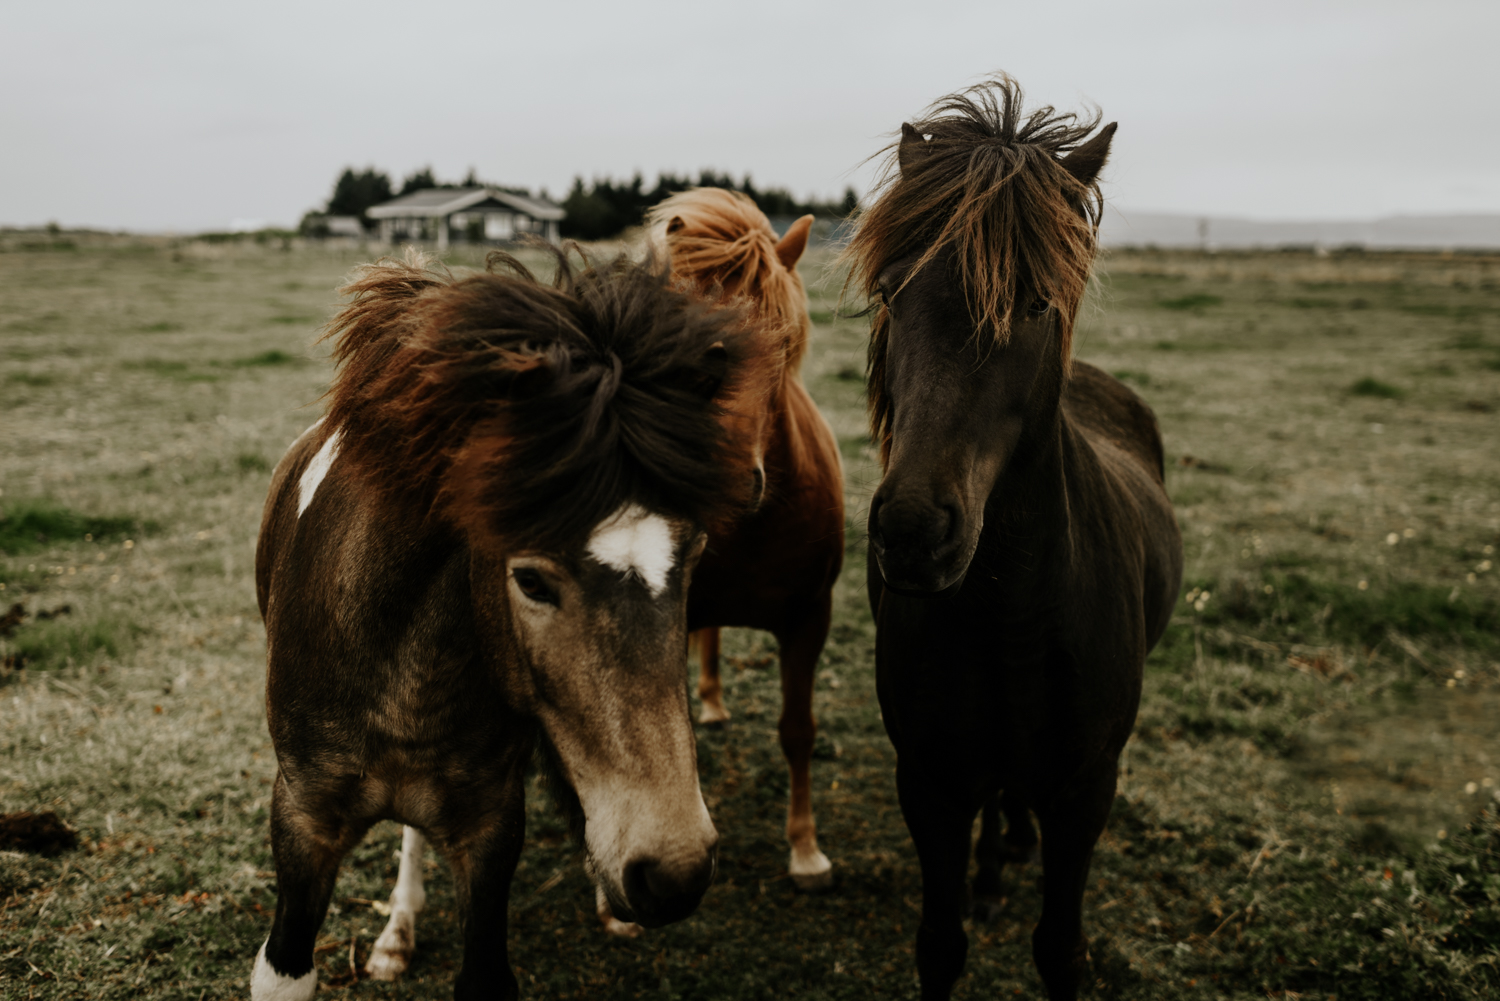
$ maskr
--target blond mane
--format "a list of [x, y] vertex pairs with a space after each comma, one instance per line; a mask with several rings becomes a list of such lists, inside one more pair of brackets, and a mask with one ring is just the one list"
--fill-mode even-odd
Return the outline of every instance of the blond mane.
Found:
[[752, 321], [774, 337], [780, 350], [771, 353], [784, 357], [787, 369], [796, 371], [805, 352], [809, 325], [806, 294], [800, 276], [783, 265], [777, 252], [777, 237], [767, 217], [746, 194], [719, 188], [698, 188], [672, 195], [649, 211], [647, 221], [653, 244], [666, 250], [674, 276], [691, 284], [700, 294], [742, 301]]

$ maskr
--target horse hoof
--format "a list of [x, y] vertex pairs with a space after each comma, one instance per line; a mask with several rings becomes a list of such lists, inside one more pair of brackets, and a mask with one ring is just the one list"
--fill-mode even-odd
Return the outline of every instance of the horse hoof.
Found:
[[297, 978], [279, 973], [267, 960], [264, 943], [256, 957], [250, 981], [250, 994], [252, 1001], [311, 1001], [317, 990], [317, 973], [316, 968]]
[[398, 953], [377, 951], [372, 953], [365, 966], [365, 970], [373, 979], [385, 981], [395, 981], [408, 969], [410, 957]]
[[731, 717], [727, 709], [720, 705], [716, 706], [705, 702], [702, 707], [698, 721], [703, 726], [715, 729], [722, 729], [728, 722]]
[[821, 852], [815, 849], [810, 853], [800, 856], [795, 850], [789, 868], [789, 873], [797, 889], [806, 892], [813, 892], [828, 889], [833, 882], [831, 861]]
[[608, 935], [624, 939], [633, 939], [638, 938], [643, 934], [645, 929], [639, 924], [632, 922], [625, 922], [611, 916], [603, 920], [603, 928]]
[[1004, 911], [1008, 902], [1008, 898], [1004, 896], [976, 896], [972, 908], [972, 916], [976, 921], [989, 922], [998, 919]]
[[385, 981], [395, 981], [407, 970], [415, 950], [415, 914], [409, 910], [396, 913], [373, 945], [371, 954], [365, 966], [366, 971], [372, 978]]

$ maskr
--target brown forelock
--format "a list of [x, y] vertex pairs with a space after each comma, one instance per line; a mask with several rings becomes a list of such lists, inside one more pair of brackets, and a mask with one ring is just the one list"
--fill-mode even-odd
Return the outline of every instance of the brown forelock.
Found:
[[[784, 266], [776, 252], [777, 238], [768, 218], [746, 194], [719, 188], [698, 188], [672, 195], [649, 211], [647, 224], [667, 249], [674, 275], [692, 285], [701, 294], [718, 297], [724, 288], [733, 287], [748, 304], [750, 315], [785, 365], [795, 369], [806, 350], [809, 320], [805, 291], [795, 271]], [[681, 227], [668, 224], [680, 218]]]
[[[899, 138], [881, 152], [886, 158], [876, 200], [859, 218], [858, 229], [840, 258], [852, 266], [847, 282], [868, 296], [875, 293], [881, 271], [894, 260], [920, 253], [908, 278], [950, 246], [959, 267], [977, 337], [987, 330], [998, 344], [1008, 340], [1013, 315], [1037, 299], [1047, 300], [1058, 312], [1063, 358], [1070, 358], [1073, 325], [1090, 277], [1102, 202], [1097, 183], [1082, 184], [1063, 168], [1061, 159], [1088, 139], [1100, 121], [1097, 113], [1085, 119], [1044, 106], [1024, 114], [1022, 88], [1007, 75], [1003, 74], [937, 100], [912, 127], [927, 140], [909, 151], [903, 165]], [[872, 315], [868, 398], [873, 428], [884, 453], [888, 447], [889, 403], [884, 394], [884, 353], [889, 314], [881, 304]]]
[[545, 286], [508, 255], [492, 255], [491, 271], [460, 279], [430, 270], [420, 256], [363, 267], [345, 288], [355, 297], [330, 325], [340, 370], [330, 390], [329, 425], [343, 431], [341, 454], [372, 488], [467, 529], [496, 535], [514, 544], [564, 547], [629, 500], [709, 525], [723, 524], [747, 504], [753, 458], [724, 432], [725, 406], [754, 346], [737, 311], [714, 307], [669, 285], [666, 270], [622, 260], [577, 273], [559, 253], [554, 283]]

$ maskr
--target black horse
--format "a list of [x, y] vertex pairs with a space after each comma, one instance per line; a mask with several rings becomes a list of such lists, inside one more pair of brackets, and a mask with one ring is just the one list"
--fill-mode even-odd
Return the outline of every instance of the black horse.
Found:
[[[1144, 658], [1166, 628], [1181, 583], [1181, 540], [1163, 481], [1162, 449], [1154, 414], [1132, 391], [1096, 368], [1070, 360], [1071, 330], [1090, 275], [1101, 203], [1096, 181], [1115, 129], [1043, 108], [1023, 116], [1021, 89], [1002, 76], [940, 101], [894, 144], [895, 168], [850, 245], [853, 283], [876, 299], [869, 359], [869, 409], [885, 472], [869, 513], [869, 593], [877, 624], [877, 677], [884, 722], [898, 753], [897, 777], [902, 809], [921, 862], [924, 900], [916, 953], [924, 999], [947, 998], [966, 961], [965, 884], [974, 816], [984, 809], [975, 892], [981, 906], [998, 895], [1002, 861], [1027, 854], [1035, 841], [1030, 812], [1040, 820], [1045, 903], [1033, 937], [1033, 956], [1051, 999], [1074, 998], [1087, 959], [1080, 910], [1091, 855], [1115, 797], [1118, 758], [1135, 722]], [[1003, 841], [997, 828], [1002, 808], [1012, 823]]]

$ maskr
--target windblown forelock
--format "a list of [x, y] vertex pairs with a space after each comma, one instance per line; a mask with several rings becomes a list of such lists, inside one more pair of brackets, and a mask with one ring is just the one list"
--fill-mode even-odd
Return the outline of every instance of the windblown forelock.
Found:
[[[699, 294], [716, 297], [732, 282], [739, 283], [739, 298], [762, 333], [791, 367], [799, 364], [806, 346], [809, 321], [805, 292], [795, 271], [783, 266], [777, 254], [777, 238], [768, 218], [747, 195], [719, 188], [700, 188], [674, 194], [650, 210], [647, 221], [654, 241], [669, 256], [673, 274]], [[682, 220], [680, 228], [668, 233], [668, 225], [674, 218]]]
[[[901, 162], [901, 137], [875, 156], [886, 156], [876, 201], [859, 217], [858, 228], [840, 258], [851, 265], [846, 285], [873, 297], [882, 272], [891, 262], [916, 255], [906, 279], [950, 248], [959, 268], [976, 338], [988, 335], [1001, 345], [1009, 339], [1012, 320], [1033, 298], [1046, 300], [1057, 312], [1063, 362], [1070, 361], [1073, 326], [1091, 275], [1102, 203], [1097, 183], [1080, 184], [1059, 160], [1085, 142], [1100, 123], [1098, 112], [1086, 118], [1045, 106], [1023, 115], [1024, 92], [1010, 76], [1001, 75], [936, 101], [912, 128], [926, 139]], [[868, 403], [883, 457], [889, 446], [889, 400], [885, 397], [884, 356], [890, 315], [883, 305], [872, 314]]]
[[912, 128], [927, 139], [903, 166], [899, 163], [900, 139], [887, 148], [879, 196], [864, 215], [843, 257], [854, 265], [849, 280], [867, 294], [874, 293], [881, 270], [894, 260], [920, 252], [919, 268], [951, 244], [960, 263], [975, 327], [1005, 341], [1014, 311], [1030, 304], [1019, 300], [1021, 292], [1046, 299], [1064, 313], [1069, 331], [1089, 280], [1101, 203], [1097, 184], [1083, 185], [1064, 169], [1059, 159], [1084, 142], [1100, 123], [1097, 112], [1086, 119], [1045, 106], [1022, 118], [1023, 91], [1010, 77], [1002, 75], [937, 101]]
[[331, 325], [343, 366], [332, 388], [329, 420], [346, 431], [342, 454], [370, 485], [466, 529], [543, 547], [577, 539], [629, 498], [704, 524], [722, 523], [745, 503], [751, 461], [723, 431], [724, 407], [746, 348], [739, 317], [669, 287], [660, 269], [621, 261], [576, 275], [562, 258], [554, 285], [541, 285], [512, 258], [499, 259], [512, 274], [487, 273], [459, 280], [427, 270], [424, 260], [388, 261], [364, 269], [349, 286], [356, 298]]

